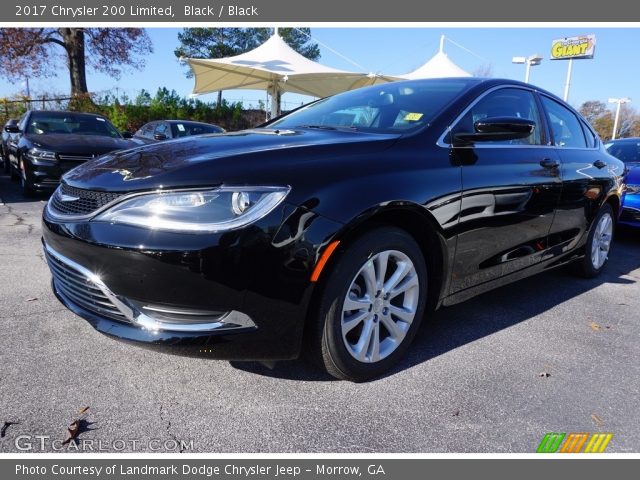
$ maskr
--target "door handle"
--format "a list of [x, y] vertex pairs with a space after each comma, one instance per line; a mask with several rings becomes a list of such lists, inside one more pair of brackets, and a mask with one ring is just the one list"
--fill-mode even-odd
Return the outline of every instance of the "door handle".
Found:
[[596, 160], [593, 164], [596, 168], [601, 169], [608, 165], [607, 164], [601, 160]]
[[546, 158], [542, 160], [541, 159], [540, 164], [542, 167], [551, 169], [552, 168], [556, 168], [560, 165], [559, 161], [547, 158]]

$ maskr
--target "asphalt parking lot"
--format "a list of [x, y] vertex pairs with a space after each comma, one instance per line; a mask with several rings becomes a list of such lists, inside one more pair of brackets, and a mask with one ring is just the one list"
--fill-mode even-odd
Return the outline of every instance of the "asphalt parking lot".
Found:
[[32, 444], [31, 451], [50, 451], [67, 436], [67, 427], [74, 419], [82, 419], [79, 439], [103, 451], [177, 451], [175, 440], [183, 440], [192, 452], [534, 452], [546, 432], [613, 432], [607, 452], [640, 452], [640, 231], [620, 231], [604, 275], [594, 280], [576, 279], [564, 270], [547, 273], [498, 290], [437, 313], [422, 328], [406, 360], [388, 376], [362, 385], [335, 381], [301, 361], [280, 363], [273, 366], [182, 357], [158, 353], [112, 340], [63, 307], [50, 291], [50, 274], [41, 254], [40, 215], [47, 197], [24, 200], [15, 184], [2, 174], [0, 186], [0, 452], [13, 452]]

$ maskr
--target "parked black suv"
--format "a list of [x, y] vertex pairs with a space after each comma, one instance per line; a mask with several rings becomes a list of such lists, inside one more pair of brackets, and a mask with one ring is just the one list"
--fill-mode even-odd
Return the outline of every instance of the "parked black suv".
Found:
[[9, 159], [12, 178], [21, 180], [22, 190], [25, 195], [33, 194], [37, 190], [52, 190], [56, 188], [63, 174], [81, 163], [112, 151], [127, 148], [136, 145], [129, 140], [124, 139], [117, 129], [103, 116], [93, 114], [61, 111], [28, 111], [21, 119], [18, 124], [5, 126], [5, 131], [16, 136], [9, 145]]

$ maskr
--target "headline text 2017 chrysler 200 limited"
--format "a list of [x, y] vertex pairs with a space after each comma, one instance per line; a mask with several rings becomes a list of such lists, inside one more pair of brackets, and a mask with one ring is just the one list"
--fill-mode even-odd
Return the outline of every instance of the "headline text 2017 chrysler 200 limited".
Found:
[[623, 164], [606, 152], [596, 134], [574, 110], [552, 95], [520, 82], [489, 79], [439, 79], [374, 86], [323, 99], [254, 130], [173, 141], [108, 154], [68, 172], [44, 211], [43, 241], [56, 295], [67, 306], [105, 334], [174, 351], [231, 359], [291, 359], [305, 349], [333, 376], [361, 381], [384, 372], [405, 353], [427, 309], [450, 305], [509, 282], [572, 261], [584, 276], [596, 276], [606, 263], [623, 190]]

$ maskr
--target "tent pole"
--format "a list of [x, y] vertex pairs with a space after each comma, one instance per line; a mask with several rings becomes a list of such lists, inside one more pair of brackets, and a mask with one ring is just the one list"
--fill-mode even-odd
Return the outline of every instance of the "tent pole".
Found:
[[280, 101], [279, 94], [279, 89], [276, 81], [274, 81], [273, 85], [270, 89], [271, 101], [271, 119], [276, 118], [279, 114]]

